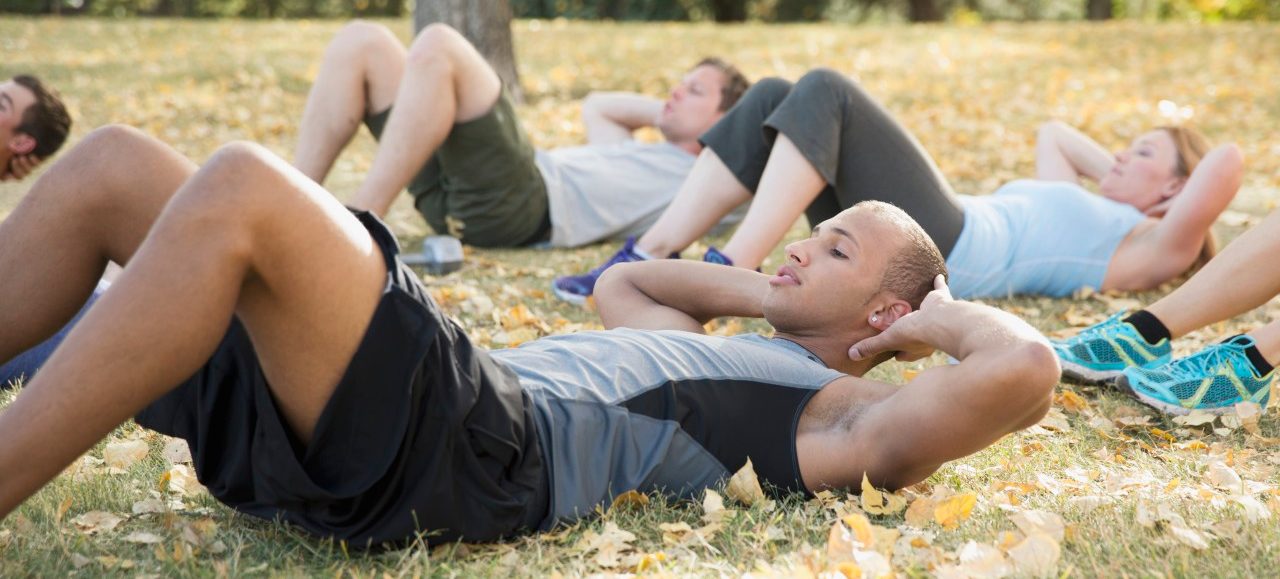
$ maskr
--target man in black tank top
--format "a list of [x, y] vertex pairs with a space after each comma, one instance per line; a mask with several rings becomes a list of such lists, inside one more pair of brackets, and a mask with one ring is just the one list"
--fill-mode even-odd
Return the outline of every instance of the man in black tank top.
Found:
[[[108, 127], [95, 131], [49, 170], [0, 229], [0, 362], [48, 338], [78, 310], [108, 260], [129, 264], [117, 282], [94, 306], [0, 418], [0, 516], [6, 515], [121, 422], [136, 414], [139, 424], [187, 439], [198, 472], [216, 498], [250, 515], [282, 518], [314, 533], [365, 545], [408, 540], [419, 529], [446, 529], [443, 539], [490, 540], [542, 525], [552, 507], [544, 444], [530, 394], [511, 369], [470, 344], [462, 330], [434, 307], [414, 275], [396, 259], [395, 239], [375, 217], [346, 210], [318, 185], [258, 146], [229, 144], [199, 169], [168, 147], [129, 128]], [[601, 281], [601, 313], [608, 325], [701, 331], [701, 321], [720, 315], [763, 316], [777, 328], [777, 336], [843, 374], [804, 401], [795, 429], [794, 449], [802, 491], [855, 484], [864, 473], [880, 486], [897, 487], [922, 479], [943, 462], [973, 452], [1044, 415], [1058, 374], [1055, 356], [1038, 333], [1006, 313], [950, 299], [942, 279], [942, 258], [916, 224], [891, 205], [867, 203], [820, 224], [813, 238], [788, 246], [788, 264], [775, 276], [697, 263], [648, 263], [616, 268]], [[857, 378], [884, 358], [915, 358], [940, 347], [962, 362], [926, 372], [902, 388]], [[726, 444], [724, 456], [755, 453]]]

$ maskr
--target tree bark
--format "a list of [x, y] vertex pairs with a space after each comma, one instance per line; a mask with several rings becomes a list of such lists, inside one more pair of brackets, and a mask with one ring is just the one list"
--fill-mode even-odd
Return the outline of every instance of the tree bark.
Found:
[[713, 17], [716, 22], [741, 22], [746, 20], [746, 0], [710, 0]]
[[1088, 20], [1095, 21], [1110, 20], [1113, 16], [1113, 0], [1086, 0], [1086, 16]]
[[940, 11], [935, 0], [909, 0], [909, 11], [908, 16], [911, 22], [937, 22], [943, 19], [941, 9]]
[[506, 88], [516, 102], [523, 102], [523, 97], [515, 59], [511, 28], [512, 11], [508, 0], [415, 0], [414, 21], [415, 34], [431, 23], [442, 22], [452, 26], [471, 42], [494, 68]]

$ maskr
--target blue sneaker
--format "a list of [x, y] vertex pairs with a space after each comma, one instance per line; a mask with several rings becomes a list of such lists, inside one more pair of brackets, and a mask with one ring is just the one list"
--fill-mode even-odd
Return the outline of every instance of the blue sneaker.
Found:
[[703, 258], [704, 263], [705, 262], [716, 264], [733, 266], [734, 264], [732, 260], [713, 246], [709, 246]]
[[[585, 304], [586, 300], [593, 294], [595, 284], [604, 271], [615, 264], [642, 261], [647, 259], [635, 251], [636, 237], [630, 237], [622, 248], [603, 264], [584, 274], [573, 276], [562, 276], [554, 279], [552, 285], [553, 292], [560, 300], [580, 305]], [[679, 258], [679, 253], [673, 253], [670, 257]]]
[[1235, 404], [1245, 401], [1255, 402], [1265, 408], [1269, 400], [1271, 383], [1275, 374], [1275, 369], [1260, 377], [1244, 350], [1256, 343], [1248, 335], [1240, 335], [1221, 343], [1211, 345], [1196, 353], [1153, 368], [1131, 368], [1124, 371], [1118, 383], [1141, 401], [1157, 409], [1170, 414], [1185, 415], [1196, 409], [1215, 414], [1229, 413]]
[[1075, 336], [1062, 340], [1053, 340], [1052, 345], [1061, 363], [1065, 377], [1087, 383], [1107, 383], [1115, 381], [1127, 367], [1151, 367], [1168, 362], [1171, 357], [1171, 347], [1168, 339], [1162, 339], [1157, 345], [1148, 344], [1134, 326], [1121, 320], [1128, 312], [1120, 312], [1099, 323], [1085, 329]]

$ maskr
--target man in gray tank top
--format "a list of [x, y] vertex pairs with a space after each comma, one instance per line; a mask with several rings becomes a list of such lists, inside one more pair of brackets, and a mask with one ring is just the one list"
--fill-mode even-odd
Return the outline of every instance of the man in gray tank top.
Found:
[[[811, 238], [787, 246], [787, 263], [775, 276], [696, 262], [666, 260], [613, 267], [600, 281], [600, 312], [610, 330], [544, 338], [516, 349], [489, 353], [472, 345], [460, 327], [437, 309], [413, 272], [397, 259], [396, 239], [374, 214], [346, 211], [322, 188], [260, 147], [230, 144], [199, 170], [175, 151], [128, 128], [109, 127], [93, 132], [49, 170], [0, 229], [0, 280], [0, 364], [48, 337], [72, 317], [109, 259], [128, 267], [0, 416], [0, 518], [8, 514], [125, 419], [187, 441], [200, 479], [215, 498], [249, 515], [278, 520], [358, 546], [405, 541], [428, 529], [435, 541], [492, 540], [583, 516], [628, 489], [692, 496], [752, 460], [770, 490], [801, 493], [855, 485], [865, 476], [878, 486], [896, 488], [924, 479], [944, 462], [970, 454], [1045, 415], [1059, 374], [1056, 358], [1040, 334], [1008, 313], [949, 298], [938, 248], [907, 214], [885, 203], [863, 203], [820, 224]], [[915, 359], [937, 348], [960, 362], [926, 371], [902, 387], [863, 379], [865, 371], [889, 357]], [[772, 336], [705, 337], [702, 323], [719, 315], [763, 317], [777, 329]]]
[[[697, 138], [719, 120], [748, 87], [748, 80], [734, 67], [716, 58], [704, 59], [688, 72], [665, 101], [632, 93], [594, 92], [586, 96], [582, 113], [588, 145], [536, 152], [515, 115], [514, 106], [495, 71], [466, 39], [443, 23], [425, 27], [407, 50], [385, 26], [359, 21], [344, 27], [329, 45], [303, 114], [293, 165], [321, 184], [341, 151], [358, 130], [361, 118], [380, 143], [369, 174], [347, 204], [383, 216], [399, 192], [407, 187], [417, 208], [434, 230], [477, 246], [516, 246], [543, 243], [564, 247], [638, 234], [652, 223], [675, 195], [702, 147]], [[634, 130], [654, 126], [664, 138], [659, 144], [633, 141]]]

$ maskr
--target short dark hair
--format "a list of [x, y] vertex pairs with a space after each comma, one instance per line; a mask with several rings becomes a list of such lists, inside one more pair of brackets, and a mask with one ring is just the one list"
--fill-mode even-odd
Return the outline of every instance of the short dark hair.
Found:
[[893, 223], [904, 235], [903, 245], [890, 258], [885, 270], [879, 290], [890, 293], [908, 302], [914, 310], [919, 308], [926, 295], [934, 289], [934, 279], [940, 274], [945, 276], [947, 272], [944, 258], [934, 242], [918, 223], [905, 212], [892, 204], [878, 201], [865, 201], [855, 204], [854, 208], [864, 208]]
[[33, 93], [35, 100], [24, 112], [20, 123], [15, 131], [30, 135], [37, 144], [31, 153], [42, 158], [47, 158], [57, 151], [64, 143], [69, 133], [72, 122], [70, 115], [59, 95], [35, 76], [27, 75], [16, 75], [12, 80], [17, 84], [24, 87]]
[[751, 87], [751, 82], [739, 69], [718, 57], [706, 57], [697, 63], [694, 68], [705, 66], [710, 66], [721, 72], [725, 76], [721, 91], [721, 99], [718, 110], [722, 112], [728, 111], [742, 96]]

